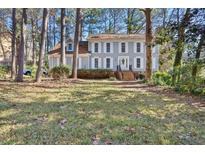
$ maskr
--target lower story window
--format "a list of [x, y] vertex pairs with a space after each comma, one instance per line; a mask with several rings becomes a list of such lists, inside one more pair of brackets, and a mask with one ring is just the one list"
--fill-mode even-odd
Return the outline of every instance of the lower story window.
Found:
[[99, 62], [98, 58], [95, 58], [94, 61], [94, 67], [97, 68], [99, 67]]
[[106, 68], [110, 68], [111, 65], [110, 64], [111, 61], [110, 58], [106, 58]]
[[141, 59], [140, 58], [136, 58], [136, 68], [141, 68]]

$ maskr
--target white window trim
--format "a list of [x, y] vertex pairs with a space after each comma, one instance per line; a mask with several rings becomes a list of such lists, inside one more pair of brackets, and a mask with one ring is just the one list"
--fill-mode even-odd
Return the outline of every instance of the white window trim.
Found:
[[[103, 42], [103, 49], [104, 53], [109, 53], [107, 54], [113, 53], [113, 42]], [[110, 43], [110, 52], [107, 52], [107, 48], [106, 44], [109, 43]]]
[[[92, 69], [98, 69], [102, 68], [101, 63], [101, 58], [100, 57], [92, 57], [91, 62]], [[96, 58], [98, 58], [98, 68], [95, 68], [94, 61]]]
[[[134, 43], [134, 53], [144, 53], [144, 42], [137, 41], [135, 42]], [[137, 43], [140, 43], [140, 52], [137, 52]]]
[[[139, 56], [138, 56], [134, 58], [134, 68], [137, 69], [144, 69], [144, 58]], [[137, 67], [137, 58], [140, 58], [140, 68]]]
[[[128, 53], [128, 42], [118, 42], [118, 45], [119, 53]], [[124, 43], [125, 43], [125, 52], [122, 52], [121, 49], [121, 44]]]
[[[103, 60], [103, 68], [106, 69], [113, 69], [113, 58], [111, 57], [105, 57]], [[106, 59], [109, 58], [110, 58], [110, 68], [107, 68], [106, 65]]]
[[[101, 53], [101, 42], [92, 42], [92, 51], [90, 52], [95, 53]], [[95, 52], [95, 43], [98, 43], [98, 52]]]
[[[67, 51], [71, 51], [75, 50], [73, 48], [73, 46], [74, 48], [73, 43], [68, 43], [67, 50]], [[72, 49], [70, 50], [69, 49], [69, 44], [71, 44], [72, 45]]]

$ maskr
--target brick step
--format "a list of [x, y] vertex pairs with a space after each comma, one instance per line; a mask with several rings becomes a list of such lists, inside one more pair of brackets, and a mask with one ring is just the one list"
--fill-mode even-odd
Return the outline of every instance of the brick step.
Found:
[[127, 81], [131, 81], [135, 80], [135, 77], [133, 72], [131, 71], [122, 71], [122, 80]]
[[132, 81], [135, 80], [135, 76], [133, 72], [131, 71], [124, 71], [120, 72], [119, 71], [115, 72], [115, 75], [118, 80], [128, 81]]

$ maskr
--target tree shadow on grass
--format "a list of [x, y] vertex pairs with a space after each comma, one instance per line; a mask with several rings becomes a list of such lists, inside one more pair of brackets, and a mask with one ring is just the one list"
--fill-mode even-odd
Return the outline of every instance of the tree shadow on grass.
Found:
[[[16, 106], [12, 106], [12, 99], [7, 98], [2, 101], [9, 106], [0, 111], [6, 112], [12, 109], [20, 111], [9, 115], [0, 117], [2, 122], [0, 126], [5, 133], [0, 134], [0, 143], [3, 144], [93, 144], [94, 142], [98, 144], [183, 144], [205, 144], [203, 127], [204, 129], [205, 113], [196, 109], [193, 109], [186, 105], [182, 106], [173, 101], [166, 101], [153, 94], [144, 94], [139, 92], [107, 88], [102, 88], [101, 91], [92, 91], [86, 87], [82, 89], [76, 89], [79, 91], [70, 91], [71, 98], [63, 102], [61, 97], [56, 101], [49, 101], [47, 97], [41, 96], [37, 98], [32, 97], [32, 102], [28, 103], [17, 103]], [[63, 120], [66, 119], [63, 127], [59, 124]], [[53, 95], [55, 94], [51, 91], [47, 91], [48, 94]], [[29, 97], [25, 95], [24, 97]]]

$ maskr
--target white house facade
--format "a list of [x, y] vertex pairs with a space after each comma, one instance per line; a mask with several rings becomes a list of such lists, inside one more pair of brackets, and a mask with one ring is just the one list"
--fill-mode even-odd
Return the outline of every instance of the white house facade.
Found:
[[[86, 41], [81, 41], [79, 46], [78, 69], [111, 69], [115, 71], [119, 69], [122, 70], [130, 70], [138, 72], [144, 72], [146, 68], [146, 55], [145, 36], [137, 34], [100, 34], [96, 35], [90, 35]], [[60, 60], [60, 43], [49, 53], [48, 59], [49, 57], [49, 67], [51, 68], [59, 64]], [[157, 71], [159, 67], [159, 46], [157, 45], [152, 48], [152, 67], [153, 71]], [[73, 40], [69, 39], [66, 46], [66, 64], [72, 66], [73, 48]]]

